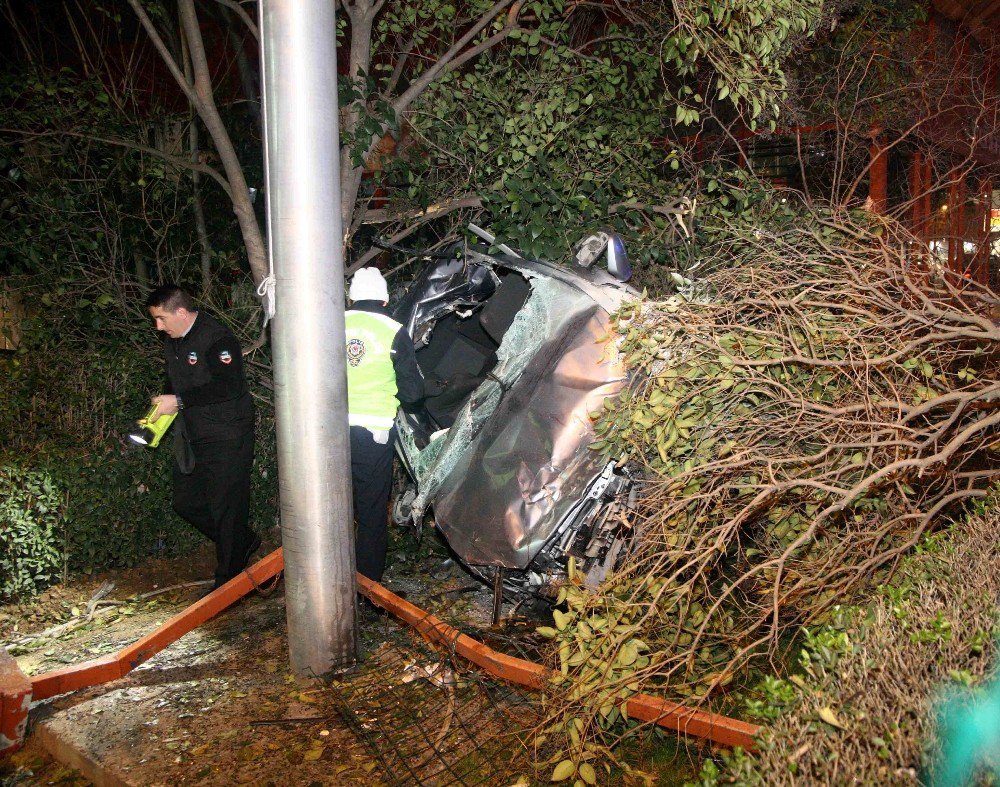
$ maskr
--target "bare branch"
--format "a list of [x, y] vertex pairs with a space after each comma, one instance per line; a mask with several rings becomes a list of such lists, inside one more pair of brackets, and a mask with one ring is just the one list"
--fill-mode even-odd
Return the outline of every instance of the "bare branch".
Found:
[[[413, 234], [425, 224], [457, 210], [482, 207], [482, 201], [478, 196], [471, 195], [448, 202], [428, 207], [426, 210], [407, 218], [408, 224], [389, 238], [388, 243], [395, 244]], [[349, 266], [346, 272], [349, 275], [362, 267], [384, 251], [378, 247], [374, 247], [363, 254]], [[372, 223], [377, 223], [381, 221], [393, 221], [387, 214], [381, 214], [376, 216]]]
[[260, 35], [256, 24], [242, 6], [242, 5], [234, 0], [214, 0], [233, 11], [243, 22], [251, 33], [256, 41], [260, 44]]
[[164, 42], [158, 31], [139, 0], [128, 0], [129, 4], [133, 9], [139, 20], [165, 65], [178, 85], [192, 104], [200, 113], [201, 99], [194, 87], [184, 76], [183, 71]]
[[[490, 48], [507, 36], [517, 27], [517, 18], [525, 0], [501, 0], [479, 17], [448, 51], [416, 79], [411, 84], [393, 103], [393, 108], [397, 115], [402, 114], [409, 106], [439, 75], [457, 67]], [[499, 32], [477, 45], [464, 52], [466, 46], [505, 8], [509, 9], [506, 24]]]
[[180, 169], [194, 171], [205, 174], [215, 179], [229, 197], [230, 193], [229, 183], [223, 175], [213, 168], [200, 161], [194, 161], [185, 156], [175, 156], [158, 149], [120, 138], [108, 137], [86, 133], [69, 131], [31, 132], [20, 129], [0, 128], [0, 133], [24, 137], [37, 138], [47, 137], [52, 138], [65, 137], [78, 138], [133, 150], [153, 156], [170, 164]]

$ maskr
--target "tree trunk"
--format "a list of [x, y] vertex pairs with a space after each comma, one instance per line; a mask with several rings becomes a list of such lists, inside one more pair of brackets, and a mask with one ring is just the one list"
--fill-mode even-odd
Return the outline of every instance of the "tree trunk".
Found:
[[[200, 187], [200, 173], [196, 170], [192, 170], [192, 206], [200, 249], [200, 262], [202, 297], [207, 296], [211, 290], [212, 284], [211, 266], [212, 248], [208, 234]], [[197, 162], [200, 155], [198, 139], [197, 120], [192, 118], [189, 135], [191, 157], [193, 162]]]
[[214, 100], [207, 61], [193, 0], [180, 0], [178, 7], [181, 23], [187, 37], [195, 78], [193, 87], [198, 99], [195, 107], [213, 140], [231, 188], [230, 196], [246, 247], [251, 271], [255, 284], [259, 284], [266, 277], [268, 268], [266, 249], [262, 234], [255, 214], [242, 168], [231, 139], [219, 114]]
[[[353, 7], [347, 9], [351, 27], [349, 60], [347, 78], [353, 81], [359, 78], [361, 74], [370, 73], [371, 57], [371, 35], [374, 18], [382, 4], [367, 2], [356, 2]], [[341, 199], [342, 221], [345, 245], [349, 242], [355, 206], [365, 165], [354, 166], [354, 158], [350, 149], [342, 147], [340, 152], [341, 170]], [[357, 100], [343, 109], [342, 131], [354, 132], [360, 124], [361, 114], [359, 105]]]
[[151, 289], [148, 265], [145, 258], [136, 252], [134, 255], [136, 278], [140, 288], [144, 292], [148, 291]]
[[[200, 173], [196, 170], [192, 170], [192, 206], [200, 249], [201, 293], [203, 298], [207, 296], [211, 289], [211, 246], [208, 236], [200, 189]], [[192, 116], [189, 123], [189, 151], [191, 163], [198, 164], [200, 156], [200, 149], [196, 116]], [[192, 67], [190, 53], [186, 35], [182, 32], [182, 57], [185, 77], [189, 82], [192, 78]]]
[[247, 55], [244, 40], [240, 34], [242, 29], [232, 13], [227, 9], [223, 9], [227, 34], [235, 56], [245, 103], [248, 113], [258, 133], [263, 140], [263, 124], [259, 91], [259, 76], [251, 60]]

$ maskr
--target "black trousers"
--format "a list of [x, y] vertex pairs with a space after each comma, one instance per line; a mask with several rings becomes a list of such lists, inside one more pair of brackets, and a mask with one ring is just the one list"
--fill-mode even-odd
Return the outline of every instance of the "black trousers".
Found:
[[254, 536], [249, 526], [249, 505], [250, 477], [254, 452], [254, 436], [252, 432], [239, 438], [192, 445], [196, 464], [191, 474], [183, 474], [175, 460], [173, 474], [173, 509], [184, 519], [215, 543], [217, 562], [215, 577], [216, 586], [223, 584], [243, 571]]
[[356, 534], [356, 568], [363, 575], [375, 581], [380, 581], [385, 567], [388, 536], [388, 505], [392, 481], [392, 462], [396, 431], [394, 426], [390, 432], [388, 442], [384, 446], [375, 442], [371, 433], [362, 427], [350, 426], [352, 468], [352, 485], [354, 514], [357, 525]]

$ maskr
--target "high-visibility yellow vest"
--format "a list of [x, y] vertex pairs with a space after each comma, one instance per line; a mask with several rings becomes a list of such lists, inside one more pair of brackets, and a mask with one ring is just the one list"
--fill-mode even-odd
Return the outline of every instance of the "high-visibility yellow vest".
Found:
[[372, 312], [350, 310], [345, 313], [349, 423], [376, 431], [390, 429], [393, 425], [398, 405], [396, 377], [391, 355], [391, 349], [394, 337], [402, 325], [390, 317]]

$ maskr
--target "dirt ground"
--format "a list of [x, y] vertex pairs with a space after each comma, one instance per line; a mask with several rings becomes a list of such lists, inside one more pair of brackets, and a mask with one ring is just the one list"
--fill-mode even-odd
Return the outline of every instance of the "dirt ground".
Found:
[[[360, 619], [361, 666], [332, 683], [298, 680], [289, 672], [282, 584], [268, 596], [255, 595], [191, 633], [119, 681], [37, 704], [32, 710], [29, 746], [0, 769], [2, 784], [86, 784], [85, 778], [52, 761], [38, 741], [53, 733], [71, 741], [106, 770], [131, 784], [368, 784], [419, 783], [420, 769], [438, 784], [492, 783], [452, 774], [451, 768], [479, 769], [483, 763], [461, 763], [478, 743], [516, 732], [521, 720], [504, 715], [508, 702], [521, 703], [522, 697], [484, 688], [480, 676], [465, 673], [424, 646], [390, 618], [365, 612]], [[35, 674], [111, 653], [151, 631], [190, 602], [202, 586], [184, 587], [211, 574], [212, 557], [208, 549], [185, 558], [152, 562], [142, 568], [77, 579], [44, 592], [34, 603], [0, 607], [0, 637], [26, 674]], [[429, 583], [423, 579], [441, 560], [429, 550], [401, 555], [386, 585], [425, 607], [473, 626], [489, 617], [490, 594], [459, 571]], [[31, 635], [86, 616], [88, 608], [96, 614], [91, 623], [35, 640]], [[92, 599], [109, 581], [115, 584], [95, 608]], [[490, 732], [469, 727], [492, 718]], [[400, 717], [400, 707], [409, 707], [416, 719]], [[173, 589], [141, 600], [164, 587]]]
[[[537, 783], [527, 731], [537, 717], [537, 697], [496, 682], [430, 648], [392, 618], [365, 611], [359, 617], [359, 666], [329, 682], [299, 680], [289, 672], [283, 591], [281, 583], [268, 595], [256, 594], [193, 631], [121, 680], [36, 704], [31, 713], [28, 746], [0, 767], [0, 785], [85, 785], [87, 778], [55, 761], [41, 744], [58, 738], [84, 754], [124, 785], [405, 785], [493, 785]], [[0, 638], [27, 674], [36, 674], [111, 653], [147, 634], [191, 602], [204, 585], [191, 585], [210, 575], [214, 558], [207, 547], [191, 556], [151, 562], [140, 568], [72, 579], [67, 585], [51, 588], [32, 603], [0, 607]], [[526, 658], [537, 658], [530, 632], [539, 621], [510, 616], [503, 627], [490, 628], [491, 592], [455, 567], [442, 569], [443, 549], [426, 539], [423, 547], [395, 549], [385, 583], [391, 590], [497, 648]], [[696, 769], [685, 751], [674, 750], [662, 784], [677, 784]]]

